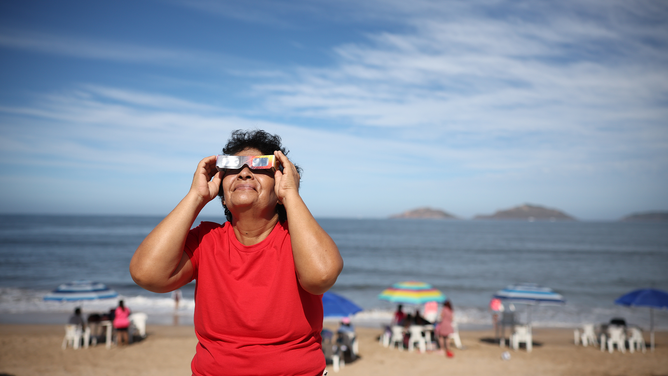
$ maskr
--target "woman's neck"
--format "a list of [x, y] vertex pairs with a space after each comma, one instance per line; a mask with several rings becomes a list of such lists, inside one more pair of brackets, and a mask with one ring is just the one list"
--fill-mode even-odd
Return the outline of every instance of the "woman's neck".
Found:
[[273, 230], [278, 221], [278, 213], [272, 217], [267, 219], [260, 218], [246, 219], [242, 217], [238, 219], [234, 218], [232, 222], [232, 227], [238, 241], [242, 244], [248, 246], [256, 244], [266, 239]]

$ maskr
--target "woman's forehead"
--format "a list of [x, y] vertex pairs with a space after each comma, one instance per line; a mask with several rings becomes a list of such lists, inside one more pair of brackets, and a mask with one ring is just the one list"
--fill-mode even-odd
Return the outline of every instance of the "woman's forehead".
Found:
[[259, 150], [255, 148], [249, 147], [250, 148], [246, 148], [239, 152], [234, 155], [238, 156], [255, 156], [262, 155], [262, 152]]

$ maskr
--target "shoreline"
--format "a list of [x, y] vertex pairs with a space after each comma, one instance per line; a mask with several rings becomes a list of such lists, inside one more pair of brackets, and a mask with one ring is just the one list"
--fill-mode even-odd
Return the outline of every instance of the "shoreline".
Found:
[[[533, 351], [529, 353], [523, 348], [517, 351], [500, 347], [493, 339], [493, 330], [460, 330], [464, 350], [454, 349], [455, 357], [449, 360], [436, 352], [419, 353], [387, 348], [378, 343], [377, 338], [382, 331], [378, 328], [356, 327], [359, 341], [360, 358], [334, 373], [331, 365], [327, 367], [330, 375], [355, 376], [381, 374], [391, 376], [422, 374], [478, 375], [509, 374], [516, 376], [541, 374], [549, 376], [578, 374], [595, 375], [662, 375], [668, 370], [668, 331], [656, 332], [656, 351], [630, 354], [601, 352], [598, 347], [582, 347], [573, 344], [573, 330], [558, 328], [534, 328]], [[103, 345], [76, 350], [70, 348], [62, 350], [61, 345], [64, 334], [64, 325], [44, 324], [0, 324], [0, 374], [15, 375], [131, 375], [177, 375], [190, 374], [190, 365], [197, 342], [192, 325], [148, 325], [146, 339], [127, 346], [108, 349]], [[500, 357], [506, 350], [511, 354], [510, 360], [504, 360]], [[338, 324], [325, 322], [325, 327], [336, 330]], [[644, 332], [645, 340], [649, 343], [649, 333]]]

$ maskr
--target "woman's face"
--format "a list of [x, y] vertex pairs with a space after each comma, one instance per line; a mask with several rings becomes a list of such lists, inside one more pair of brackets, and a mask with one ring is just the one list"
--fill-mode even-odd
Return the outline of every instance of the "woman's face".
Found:
[[[274, 187], [275, 180], [273, 171], [270, 169], [251, 170], [249, 167], [245, 166], [240, 169], [234, 170], [228, 170], [223, 174], [222, 187], [224, 195], [224, 203], [234, 217], [246, 210], [250, 210], [257, 216], [270, 216], [276, 214], [276, 206], [278, 202]], [[234, 155], [241, 156], [257, 156], [262, 154], [259, 150], [252, 148], [248, 148]]]

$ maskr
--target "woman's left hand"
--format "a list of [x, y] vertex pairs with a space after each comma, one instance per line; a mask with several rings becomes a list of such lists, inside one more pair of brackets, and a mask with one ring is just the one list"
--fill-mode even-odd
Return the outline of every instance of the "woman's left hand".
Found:
[[284, 200], [291, 195], [299, 195], [298, 189], [299, 189], [300, 176], [294, 164], [280, 151], [275, 151], [274, 155], [279, 161], [283, 168], [283, 171], [277, 170], [275, 172], [275, 192], [280, 203], [284, 205]]

